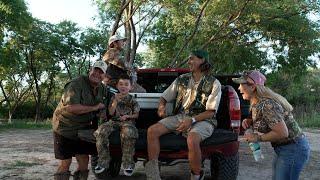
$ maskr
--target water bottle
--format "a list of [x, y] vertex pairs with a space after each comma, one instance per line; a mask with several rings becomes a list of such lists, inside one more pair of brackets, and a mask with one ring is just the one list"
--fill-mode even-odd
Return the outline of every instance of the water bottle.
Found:
[[[249, 146], [253, 154], [255, 161], [259, 161], [264, 158], [263, 153], [262, 155], [261, 148], [259, 142], [251, 142], [250, 141]], [[245, 133], [253, 133], [253, 130], [250, 128], [248, 128]]]

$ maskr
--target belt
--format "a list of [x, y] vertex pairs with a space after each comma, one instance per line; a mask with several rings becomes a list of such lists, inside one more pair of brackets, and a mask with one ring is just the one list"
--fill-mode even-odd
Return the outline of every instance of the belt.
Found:
[[305, 134], [302, 134], [290, 140], [284, 142], [276, 143], [272, 143], [272, 147], [277, 147], [291, 144], [295, 144], [298, 140], [304, 138], [305, 136]]

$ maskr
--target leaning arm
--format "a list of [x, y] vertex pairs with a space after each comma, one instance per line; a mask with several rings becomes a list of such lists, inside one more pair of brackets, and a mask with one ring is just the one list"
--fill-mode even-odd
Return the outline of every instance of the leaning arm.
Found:
[[66, 105], [65, 108], [66, 111], [73, 114], [79, 115], [91, 112], [96, 111], [100, 109], [104, 108], [104, 104], [100, 103], [99, 104], [91, 106], [86, 105], [76, 104]]

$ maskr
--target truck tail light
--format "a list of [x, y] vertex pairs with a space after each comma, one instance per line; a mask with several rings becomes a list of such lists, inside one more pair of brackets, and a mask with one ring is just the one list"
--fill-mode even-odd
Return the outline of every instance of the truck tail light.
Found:
[[230, 126], [233, 130], [235, 132], [240, 133], [241, 120], [241, 116], [240, 101], [238, 96], [236, 92], [233, 87], [228, 85], [227, 87], [228, 87], [229, 105], [229, 110], [230, 122]]

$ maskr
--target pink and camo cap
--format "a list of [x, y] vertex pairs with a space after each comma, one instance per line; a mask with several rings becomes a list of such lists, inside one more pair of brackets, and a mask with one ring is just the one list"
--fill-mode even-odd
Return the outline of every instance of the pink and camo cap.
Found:
[[260, 72], [256, 70], [252, 70], [250, 71], [244, 72], [244, 73], [241, 77], [237, 78], [232, 78], [232, 80], [236, 83], [240, 84], [247, 83], [252, 84], [252, 82], [247, 80], [249, 79], [247, 78], [250, 78], [253, 82], [254, 84], [259, 85], [264, 85], [265, 81], [266, 81], [266, 77]]

